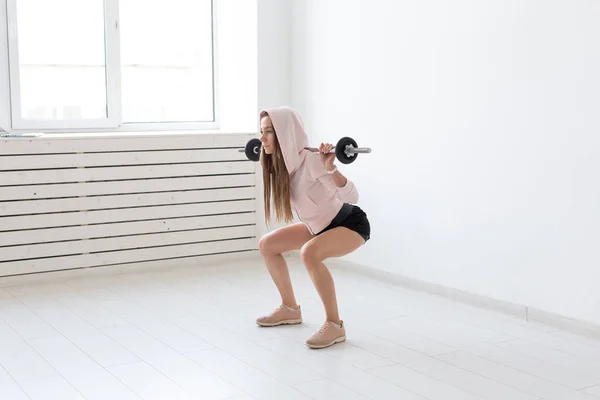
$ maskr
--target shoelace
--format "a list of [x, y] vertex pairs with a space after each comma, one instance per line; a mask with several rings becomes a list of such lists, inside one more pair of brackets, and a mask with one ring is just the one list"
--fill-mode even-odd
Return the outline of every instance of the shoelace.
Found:
[[325, 332], [329, 326], [330, 325], [327, 321], [326, 323], [324, 323], [318, 331], [317, 333], [320, 334]]
[[278, 307], [274, 309], [272, 313], [275, 313], [281, 310], [286, 310], [286, 307], [283, 305], [282, 305], [278, 306]]

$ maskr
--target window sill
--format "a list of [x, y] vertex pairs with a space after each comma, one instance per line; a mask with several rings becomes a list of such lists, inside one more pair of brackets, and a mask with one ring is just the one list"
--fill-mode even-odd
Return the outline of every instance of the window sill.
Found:
[[6, 134], [0, 134], [0, 140], [8, 139], [15, 140], [53, 139], [93, 139], [102, 138], [113, 139], [124, 138], [165, 137], [184, 136], [207, 135], [256, 135], [257, 132], [246, 131], [214, 130], [192, 130], [186, 131], [168, 130], [162, 131], [151, 131], [109, 132], [77, 132], [55, 133], [29, 132], [13, 132]]

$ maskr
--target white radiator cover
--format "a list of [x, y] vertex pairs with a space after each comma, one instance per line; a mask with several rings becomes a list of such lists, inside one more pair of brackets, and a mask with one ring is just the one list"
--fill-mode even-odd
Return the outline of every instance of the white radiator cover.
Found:
[[256, 251], [256, 163], [247, 160], [243, 152], [238, 152], [255, 134], [178, 134], [166, 136], [93, 137], [53, 138], [0, 138], [0, 276], [6, 276], [164, 260], [174, 260], [213, 254]]

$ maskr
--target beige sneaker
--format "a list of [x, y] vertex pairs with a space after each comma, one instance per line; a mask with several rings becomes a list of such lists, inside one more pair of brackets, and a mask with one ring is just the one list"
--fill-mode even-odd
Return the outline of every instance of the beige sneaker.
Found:
[[308, 347], [315, 349], [319, 349], [331, 346], [333, 344], [342, 342], [346, 340], [346, 334], [344, 324], [342, 320], [340, 325], [329, 321], [326, 321], [323, 325], [306, 343]]
[[299, 305], [296, 309], [293, 309], [284, 305], [281, 305], [270, 314], [266, 316], [261, 317], [256, 320], [256, 323], [261, 326], [268, 327], [283, 325], [299, 324], [302, 322], [301, 309]]

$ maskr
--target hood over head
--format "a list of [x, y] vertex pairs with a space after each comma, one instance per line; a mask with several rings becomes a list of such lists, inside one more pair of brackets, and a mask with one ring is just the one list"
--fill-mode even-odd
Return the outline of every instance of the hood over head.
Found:
[[269, 115], [272, 123], [275, 130], [277, 139], [289, 174], [292, 174], [300, 165], [303, 159], [302, 152], [305, 147], [308, 146], [308, 137], [304, 129], [303, 123], [298, 113], [290, 107], [284, 106], [276, 108], [262, 110], [260, 114], [261, 118], [267, 114]]

